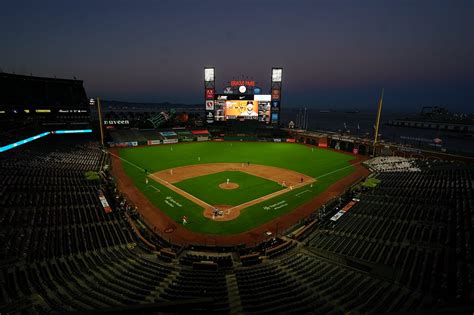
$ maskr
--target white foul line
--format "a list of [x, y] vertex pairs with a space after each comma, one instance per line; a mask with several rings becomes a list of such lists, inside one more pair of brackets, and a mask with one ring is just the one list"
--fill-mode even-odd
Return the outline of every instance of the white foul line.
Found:
[[[188, 199], [197, 200], [202, 204], [212, 208], [213, 206], [190, 194], [185, 191], [158, 177], [152, 174], [148, 175], [155, 180], [155, 181], [165, 183], [163, 184], [169, 188], [172, 187], [174, 191], [181, 195], [189, 196], [188, 197]], [[108, 153], [111, 154], [111, 155], [131, 165], [140, 170], [144, 171], [146, 170], [137, 165], [117, 155], [110, 152]]]

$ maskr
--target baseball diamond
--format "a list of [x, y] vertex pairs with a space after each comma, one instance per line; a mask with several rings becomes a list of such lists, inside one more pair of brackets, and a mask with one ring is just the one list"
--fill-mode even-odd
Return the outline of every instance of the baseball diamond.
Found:
[[[130, 200], [140, 203], [140, 198], [146, 198], [153, 206], [152, 212], [164, 214], [176, 226], [180, 225], [182, 216], [186, 215], [188, 219], [184, 229], [203, 234], [222, 236], [239, 234], [256, 228], [286, 214], [292, 213], [297, 208], [305, 205], [326, 191], [328, 187], [355, 172], [356, 167], [350, 164], [355, 162], [354, 156], [329, 150], [309, 148], [305, 145], [286, 143], [234, 142], [206, 142], [202, 143], [173, 144], [149, 147], [129, 148], [121, 148], [117, 152], [121, 159], [121, 166], [138, 191], [129, 195]], [[227, 179], [238, 185], [238, 189], [232, 190], [221, 189], [219, 185], [225, 183]], [[152, 215], [147, 215], [148, 211], [141, 211], [153, 225], [155, 220]], [[149, 185], [144, 179], [149, 178]]]

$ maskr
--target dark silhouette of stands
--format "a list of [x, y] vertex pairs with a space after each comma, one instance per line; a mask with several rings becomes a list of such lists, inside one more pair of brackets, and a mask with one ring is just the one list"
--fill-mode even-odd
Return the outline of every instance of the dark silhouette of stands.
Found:
[[[92, 314], [134, 312], [142, 313], [167, 312], [299, 313], [338, 314], [353, 312], [370, 313], [437, 311], [455, 304], [466, 305], [472, 300], [472, 221], [474, 172], [472, 168], [445, 163], [421, 166], [421, 172], [383, 172], [376, 175], [381, 181], [379, 186], [358, 195], [360, 201], [335, 223], [328, 220], [332, 213], [328, 206], [327, 215], [309, 223], [312, 227], [296, 240], [285, 237], [271, 239], [251, 249], [209, 251], [193, 248], [177, 248], [146, 231], [140, 232], [157, 246], [154, 253], [144, 246], [127, 219], [140, 220], [139, 215], [124, 201], [104, 167], [109, 164], [107, 155], [93, 142], [82, 135], [43, 139], [0, 155], [0, 296], [0, 313], [87, 313]], [[112, 213], [105, 213], [98, 198], [98, 190], [102, 190], [112, 207]], [[83, 172], [93, 170], [100, 174], [100, 180], [87, 181]], [[213, 270], [201, 270], [200, 262], [211, 262], [218, 267]], [[168, 254], [166, 259], [157, 259], [158, 251]], [[334, 204], [343, 203], [353, 197], [348, 195]]]
[[438, 301], [444, 303], [454, 300], [467, 303], [472, 297], [472, 240], [471, 242], [474, 174], [472, 167], [437, 163], [437, 168], [427, 167], [420, 172], [384, 172], [377, 175], [382, 184], [362, 196], [360, 202], [335, 223], [326, 222], [307, 239], [308, 246], [314, 253], [337, 260], [341, 260], [357, 269], [364, 269], [369, 272], [377, 274], [396, 284], [417, 292], [422, 292], [427, 300], [433, 299], [428, 304]]

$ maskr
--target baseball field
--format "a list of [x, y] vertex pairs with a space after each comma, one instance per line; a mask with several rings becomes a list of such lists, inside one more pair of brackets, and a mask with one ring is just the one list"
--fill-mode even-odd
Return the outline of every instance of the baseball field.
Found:
[[[349, 162], [354, 158], [350, 155], [298, 144], [286, 143], [254, 142], [194, 142], [195, 143], [161, 145], [133, 148], [120, 148], [119, 153], [126, 174], [153, 205], [175, 222], [194, 232], [217, 235], [229, 235], [241, 233], [254, 228], [291, 211], [308, 202], [326, 190], [330, 185], [354, 172], [354, 166]], [[187, 222], [183, 225], [183, 216]]]

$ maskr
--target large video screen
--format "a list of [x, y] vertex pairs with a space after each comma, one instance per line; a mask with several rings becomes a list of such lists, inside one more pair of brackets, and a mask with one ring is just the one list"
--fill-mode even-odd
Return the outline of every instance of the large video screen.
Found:
[[258, 110], [259, 108], [258, 103], [260, 102], [253, 100], [226, 100], [225, 105], [224, 111], [225, 119], [239, 119], [258, 120]]

